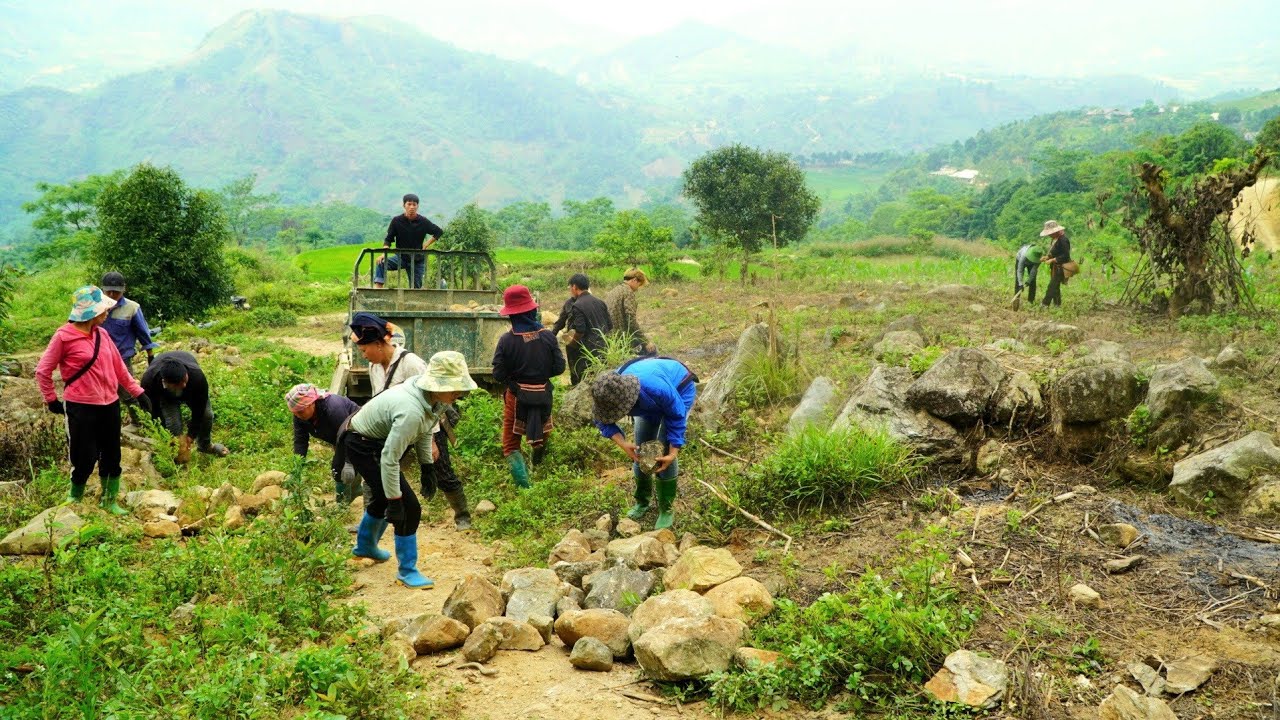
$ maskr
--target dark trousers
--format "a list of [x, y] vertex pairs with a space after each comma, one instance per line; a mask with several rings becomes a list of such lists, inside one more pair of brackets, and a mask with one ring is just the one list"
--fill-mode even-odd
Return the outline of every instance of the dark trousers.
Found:
[[1025, 288], [1027, 295], [1027, 301], [1034, 304], [1036, 295], [1036, 274], [1030, 274], [1025, 284], [1019, 282], [1015, 278], [1015, 294]]
[[578, 385], [589, 364], [589, 360], [579, 341], [565, 347], [567, 363], [569, 368], [571, 385]]
[[[381, 457], [384, 441], [380, 439], [366, 437], [354, 431], [347, 433], [344, 439], [346, 446], [347, 460], [364, 480], [367, 493], [365, 511], [373, 517], [384, 518], [388, 502], [382, 482], [381, 469]], [[416, 534], [421, 518], [421, 504], [401, 473], [398, 479], [404, 513], [404, 522], [395, 528], [395, 535], [400, 536], [412, 536]]]
[[72, 467], [71, 482], [75, 485], [85, 485], [96, 464], [101, 478], [118, 477], [121, 473], [121, 421], [119, 400], [107, 405], [93, 405], [67, 401], [65, 407], [69, 438], [69, 457]]
[[1061, 292], [1060, 287], [1065, 277], [1064, 273], [1058, 264], [1050, 265], [1050, 282], [1044, 296], [1042, 304], [1045, 306], [1054, 305], [1061, 306]]
[[[166, 430], [174, 437], [180, 436], [183, 432], [183, 424], [181, 410], [183, 403], [162, 393], [159, 398], [152, 398], [152, 402], [157, 405], [161, 421]], [[206, 404], [202, 412], [203, 420], [201, 424], [203, 428], [196, 437], [197, 449], [206, 450], [211, 447], [211, 429], [214, 418], [210, 402]]]
[[433, 464], [427, 466], [427, 470], [431, 475], [439, 489], [446, 493], [456, 492], [462, 488], [462, 484], [452, 466], [447, 433], [442, 431], [434, 436], [439, 448], [439, 455]]

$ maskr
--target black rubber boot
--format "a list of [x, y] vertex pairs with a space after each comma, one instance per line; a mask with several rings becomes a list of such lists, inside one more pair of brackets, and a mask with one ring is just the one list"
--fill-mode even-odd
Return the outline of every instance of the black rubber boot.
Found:
[[471, 529], [471, 520], [467, 505], [467, 500], [463, 488], [459, 488], [454, 491], [446, 491], [444, 494], [454, 513], [454, 520], [456, 529], [460, 531]]

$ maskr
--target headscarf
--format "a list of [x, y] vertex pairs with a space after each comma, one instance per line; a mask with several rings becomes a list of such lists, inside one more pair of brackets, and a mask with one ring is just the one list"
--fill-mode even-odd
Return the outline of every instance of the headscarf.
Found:
[[296, 412], [312, 405], [317, 401], [329, 396], [328, 392], [320, 389], [309, 383], [303, 383], [294, 386], [286, 393], [285, 400], [291, 412]]
[[539, 309], [535, 307], [534, 309], [518, 314], [513, 314], [509, 316], [513, 331], [517, 334], [535, 332], [539, 331], [543, 327], [539, 320]]

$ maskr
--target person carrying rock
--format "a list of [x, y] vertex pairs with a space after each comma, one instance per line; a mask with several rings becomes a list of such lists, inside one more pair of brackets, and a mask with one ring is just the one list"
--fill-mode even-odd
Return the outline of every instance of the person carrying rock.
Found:
[[[400, 328], [372, 313], [360, 312], [355, 314], [349, 324], [352, 330], [352, 340], [369, 363], [369, 374], [372, 392], [375, 396], [425, 372], [427, 365], [420, 356], [404, 348], [405, 336]], [[435, 462], [423, 469], [431, 471], [421, 476], [420, 485], [423, 500], [429, 501], [440, 488], [454, 512], [455, 527], [460, 530], [470, 529], [470, 520], [465, 493], [460, 480], [453, 469], [449, 452], [447, 424], [451, 425], [450, 417], [456, 417], [456, 411], [450, 408], [432, 430]], [[366, 506], [371, 500], [367, 486], [365, 492]]]
[[[157, 355], [140, 380], [152, 400], [150, 411], [173, 437], [181, 439], [177, 462], [188, 462], [193, 439], [199, 452], [225, 457], [230, 452], [224, 445], [210, 442], [214, 417], [211, 405], [210, 386], [194, 355], [184, 351], [170, 351]], [[189, 407], [190, 415], [185, 436], [183, 430], [182, 405]]]
[[353, 555], [381, 561], [389, 560], [389, 554], [377, 547], [383, 518], [394, 528], [394, 543], [398, 564], [397, 580], [409, 588], [430, 588], [435, 583], [417, 570], [418, 548], [416, 534], [421, 518], [421, 505], [400, 471], [400, 459], [410, 447], [414, 447], [425, 477], [432, 460], [432, 429], [447, 406], [477, 387], [471, 377], [464, 357], [456, 351], [442, 351], [432, 356], [424, 373], [375, 396], [350, 419], [348, 432], [343, 435], [347, 458], [369, 487], [373, 498], [366, 508], [358, 532]]
[[[73, 295], [74, 303], [67, 322], [54, 333], [35, 370], [37, 384], [49, 411], [65, 416], [72, 473], [68, 502], [76, 502], [83, 498], [88, 478], [96, 463], [102, 485], [101, 506], [114, 515], [128, 514], [117, 502], [121, 473], [121, 420], [118, 389], [122, 387], [145, 409], [150, 409], [150, 399], [129, 371], [111, 337], [101, 326], [116, 301], [106, 297], [98, 287], [90, 285], [79, 288]], [[64, 402], [58, 399], [51, 376], [56, 367], [64, 383]]]
[[550, 379], [564, 372], [567, 365], [554, 333], [543, 327], [538, 318], [538, 307], [527, 286], [513, 285], [505, 289], [500, 314], [509, 317], [512, 329], [499, 338], [492, 361], [492, 372], [495, 381], [505, 385], [502, 436], [502, 451], [507, 460], [511, 475], [517, 487], [523, 489], [530, 487], [529, 472], [520, 448], [522, 435], [528, 441], [532, 450], [532, 463], [539, 464], [545, 452], [547, 435], [552, 431], [552, 413], [553, 391]]
[[1054, 220], [1045, 221], [1040, 237], [1051, 237], [1052, 239], [1045, 254], [1044, 262], [1050, 266], [1050, 282], [1042, 301], [1043, 306], [1057, 305], [1061, 307], [1061, 285], [1066, 282], [1069, 277], [1068, 273], [1074, 265], [1070, 253], [1071, 246], [1064, 227]]
[[331, 475], [334, 482], [336, 499], [340, 502], [349, 503], [354, 497], [359, 485], [356, 481], [354, 468], [346, 462], [344, 446], [339, 440], [349, 420], [360, 408], [356, 403], [344, 396], [331, 394], [309, 383], [294, 385], [285, 395], [286, 403], [293, 417], [293, 451], [296, 456], [306, 458], [311, 438], [315, 437], [334, 446], [334, 452], [331, 464]]
[[[678, 453], [685, 443], [687, 419], [695, 401], [697, 376], [678, 360], [661, 357], [633, 359], [616, 370], [602, 374], [591, 385], [594, 422], [603, 437], [610, 439], [633, 461], [636, 504], [626, 513], [630, 519], [639, 520], [648, 512], [654, 487], [653, 474], [657, 475], [658, 516], [654, 529], [669, 528], [673, 523], [673, 505], [677, 491]], [[637, 450], [640, 444], [660, 438], [663, 443], [663, 454], [658, 457], [651, 474], [641, 467]], [[629, 442], [616, 423], [627, 414], [633, 417], [635, 442]]]
[[1015, 260], [1015, 287], [1014, 310], [1019, 305], [1023, 290], [1027, 290], [1027, 300], [1031, 303], [1035, 303], [1036, 291], [1036, 283], [1039, 266], [1045, 250], [1037, 243], [1027, 243], [1018, 250]]
[[606, 349], [606, 337], [613, 330], [608, 306], [601, 300], [590, 293], [590, 282], [586, 275], [579, 273], [569, 278], [568, 285], [571, 296], [565, 307], [565, 311], [553, 329], [553, 334], [558, 334], [561, 327], [567, 327], [570, 332], [565, 344], [566, 357], [570, 372], [570, 385], [578, 385], [593, 359], [603, 357]]
[[647, 278], [644, 272], [638, 269], [632, 268], [624, 273], [623, 282], [608, 293], [604, 299], [609, 311], [612, 332], [626, 339], [630, 347], [636, 354], [651, 355], [655, 352], [654, 344], [648, 340], [638, 323], [638, 304], [636, 294], [639, 289], [647, 285]]

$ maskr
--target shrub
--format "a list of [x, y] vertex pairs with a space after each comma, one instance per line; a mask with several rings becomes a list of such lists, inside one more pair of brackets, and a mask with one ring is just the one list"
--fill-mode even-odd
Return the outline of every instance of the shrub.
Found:
[[802, 370], [793, 359], [766, 353], [750, 357], [744, 364], [740, 382], [735, 395], [739, 406], [744, 407], [760, 408], [778, 404], [798, 397], [803, 389], [805, 379]]

